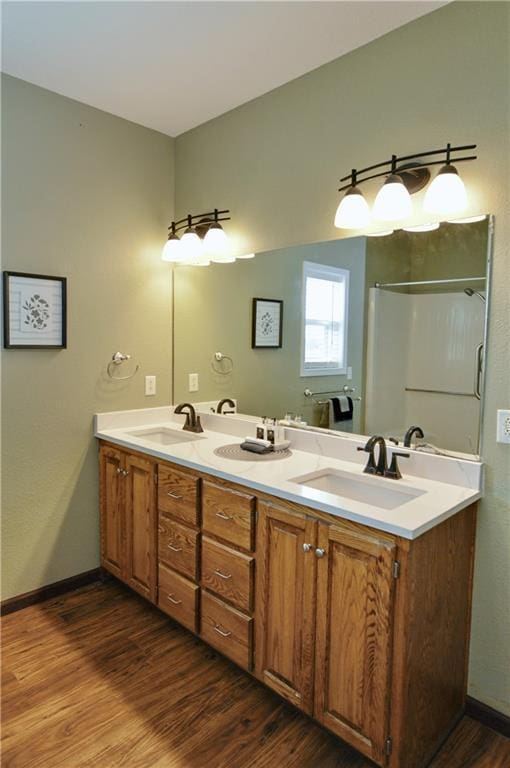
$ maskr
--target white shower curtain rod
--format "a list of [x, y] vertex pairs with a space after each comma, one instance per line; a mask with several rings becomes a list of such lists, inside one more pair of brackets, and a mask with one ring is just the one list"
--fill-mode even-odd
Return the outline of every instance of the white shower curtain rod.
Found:
[[391, 283], [383, 283], [375, 282], [374, 287], [378, 288], [401, 287], [410, 286], [429, 285], [463, 283], [475, 281], [477, 282], [486, 280], [485, 276], [481, 277], [477, 277], [455, 278], [439, 280], [433, 280], [415, 281]]

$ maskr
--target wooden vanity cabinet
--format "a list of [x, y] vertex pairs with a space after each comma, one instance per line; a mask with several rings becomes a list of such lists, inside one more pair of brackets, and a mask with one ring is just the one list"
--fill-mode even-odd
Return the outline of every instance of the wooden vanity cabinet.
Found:
[[155, 502], [156, 478], [154, 462], [140, 455], [126, 452], [103, 444], [100, 449], [101, 534], [101, 566], [152, 602], [156, 601], [157, 580], [156, 575], [156, 511]]
[[476, 505], [465, 508], [412, 541], [227, 482], [102, 443], [100, 450], [101, 490], [101, 562], [104, 567], [168, 614], [383, 768], [424, 768], [460, 718], [465, 705]]

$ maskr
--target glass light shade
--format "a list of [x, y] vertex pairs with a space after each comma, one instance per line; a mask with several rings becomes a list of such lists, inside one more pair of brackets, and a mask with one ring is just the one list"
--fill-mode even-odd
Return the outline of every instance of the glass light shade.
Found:
[[255, 258], [255, 253], [246, 253], [248, 254], [239, 255], [235, 258], [240, 259], [250, 259]]
[[166, 262], [181, 263], [186, 259], [185, 252], [178, 237], [174, 235], [169, 238], [165, 244], [162, 252], [161, 259]]
[[407, 227], [403, 227], [403, 230], [410, 232], [425, 232], [437, 230], [440, 226], [439, 222], [433, 222], [429, 223]]
[[457, 171], [453, 165], [445, 165], [440, 170], [438, 174], [431, 183], [426, 193], [423, 206], [427, 212], [436, 214], [445, 215], [455, 214], [464, 210], [467, 204], [467, 196], [464, 184]]
[[213, 262], [222, 263], [230, 263], [235, 261], [235, 257], [231, 253], [231, 247], [227, 236], [220, 224], [215, 223], [210, 226], [204, 238], [204, 249], [206, 254]]
[[335, 227], [345, 229], [360, 229], [368, 224], [370, 219], [370, 214], [369, 207], [361, 191], [355, 186], [347, 190], [338, 207], [335, 215], [334, 224]]
[[366, 237], [379, 237], [388, 236], [392, 234], [393, 234], [394, 230], [390, 229], [391, 230], [387, 230], [371, 233], [367, 233]]
[[409, 217], [412, 211], [412, 205], [409, 193], [400, 177], [396, 174], [391, 174], [386, 180], [377, 195], [374, 204], [373, 212], [375, 218], [381, 221], [397, 221]]
[[203, 243], [197, 233], [190, 229], [187, 229], [182, 236], [181, 242], [185, 255], [185, 263], [194, 266], [209, 266], [210, 261], [204, 252]]

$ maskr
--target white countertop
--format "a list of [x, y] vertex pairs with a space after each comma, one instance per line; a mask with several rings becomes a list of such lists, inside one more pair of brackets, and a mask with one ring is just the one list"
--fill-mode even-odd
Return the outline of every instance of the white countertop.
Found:
[[[169, 445], [158, 445], [143, 437], [127, 434], [139, 429], [162, 427], [181, 430], [184, 420], [168, 407], [95, 415], [95, 434], [97, 438], [233, 482], [346, 519], [410, 539], [414, 539], [481, 497], [482, 466], [480, 462], [459, 460], [448, 457], [426, 455], [411, 450], [411, 458], [398, 460], [403, 478], [396, 480], [369, 476], [363, 473], [368, 455], [355, 449], [364, 443], [365, 438], [331, 436], [289, 429], [285, 433], [291, 441], [291, 456], [280, 460], [260, 461], [255, 457], [249, 461], [222, 458], [213, 453], [216, 448], [242, 441], [243, 436], [254, 434], [253, 420], [235, 416], [201, 415], [204, 432], [193, 441]], [[372, 482], [381, 488], [414, 492], [421, 494], [392, 509], [384, 509], [377, 506], [295, 483], [290, 480], [326, 468], [350, 473], [364, 482]], [[391, 456], [391, 444], [387, 453]]]

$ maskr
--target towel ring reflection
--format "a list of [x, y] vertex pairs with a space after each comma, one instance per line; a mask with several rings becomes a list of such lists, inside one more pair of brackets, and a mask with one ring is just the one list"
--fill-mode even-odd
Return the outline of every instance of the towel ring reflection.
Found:
[[[234, 367], [233, 359], [230, 356], [226, 355], [219, 351], [214, 353], [213, 359], [211, 363], [211, 367], [214, 372], [221, 375], [228, 375], [233, 371]], [[215, 363], [220, 363], [224, 360], [230, 361], [230, 366], [227, 370], [221, 369], [223, 368], [217, 366]]]
[[131, 374], [124, 376], [115, 376], [112, 371], [116, 369], [111, 366], [120, 366], [122, 363], [131, 359], [131, 355], [120, 352], [116, 352], [112, 357], [111, 361], [107, 364], [107, 372], [109, 377], [114, 380], [117, 381], [127, 380], [133, 378], [139, 369], [139, 365], [137, 364], [134, 370]]

